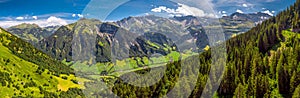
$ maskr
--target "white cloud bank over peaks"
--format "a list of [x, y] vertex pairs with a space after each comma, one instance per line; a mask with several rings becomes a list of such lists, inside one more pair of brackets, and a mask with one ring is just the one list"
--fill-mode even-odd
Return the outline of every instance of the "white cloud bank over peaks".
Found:
[[24, 20], [24, 17], [16, 17], [16, 20]]
[[36, 16], [32, 16], [33, 19], [37, 20], [39, 18]]
[[73, 19], [75, 17], [83, 18], [84, 16], [81, 14], [72, 14]]
[[264, 11], [261, 12], [269, 15], [272, 16], [274, 16], [275, 11], [266, 10]]
[[179, 5], [177, 9], [168, 8], [164, 6], [161, 6], [151, 9], [152, 12], [159, 13], [164, 13], [164, 12], [169, 14], [169, 16], [187, 16], [189, 15], [201, 17], [218, 17], [214, 14], [210, 13], [206, 13], [202, 10], [195, 7], [191, 7], [183, 4], [178, 3], [178, 5]]
[[60, 18], [59, 18], [52, 16], [47, 19], [47, 24], [44, 25], [49, 26], [62, 25], [67, 25], [68, 24], [67, 21]]
[[33, 18], [32, 16], [33, 20], [25, 20], [24, 17], [22, 19], [17, 17], [16, 20], [4, 20], [0, 21], [1, 22], [0, 27], [8, 28], [9, 27], [21, 24], [23, 23], [36, 24], [42, 27], [53, 26], [67, 25], [68, 24], [74, 22], [74, 20], [67, 20], [53, 16], [51, 16], [45, 19], [38, 19], [38, 18], [33, 16]]

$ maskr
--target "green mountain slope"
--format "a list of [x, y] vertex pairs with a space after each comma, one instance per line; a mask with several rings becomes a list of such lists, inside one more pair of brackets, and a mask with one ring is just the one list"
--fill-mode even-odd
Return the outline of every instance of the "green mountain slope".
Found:
[[[73, 70], [69, 67], [53, 59], [46, 55], [42, 52], [34, 48], [33, 46], [0, 28], [0, 88], [0, 98], [11, 97], [56, 97], [69, 95], [70, 96], [81, 96], [82, 94], [79, 88], [82, 88], [82, 86], [78, 84], [76, 79], [73, 74]], [[84, 79], [77, 79], [84, 83]], [[77, 92], [79, 93], [72, 93]]]
[[[299, 17], [300, 9], [300, 0], [297, 0], [295, 4], [276, 16], [256, 26], [246, 33], [242, 34], [231, 39], [226, 42], [227, 46], [227, 56], [225, 72], [220, 86], [212, 84], [218, 80], [215, 78], [208, 79], [208, 75], [211, 64], [211, 51], [204, 52], [198, 56], [191, 57], [184, 60], [167, 65], [168, 68], [162, 79], [154, 85], [149, 87], [138, 87], [127, 83], [121, 79], [119, 79], [114, 83], [113, 92], [122, 97], [158, 97], [167, 94], [174, 86], [178, 82], [179, 74], [184, 75], [181, 77], [187, 77], [180, 81], [186, 82], [186, 85], [181, 85], [180, 89], [184, 89], [183, 93], [192, 90], [191, 98], [205, 97], [222, 97], [229, 98], [233, 97], [238, 98], [264, 97], [269, 98], [279, 98], [283, 97], [292, 98], [298, 98], [300, 94], [300, 44], [299, 33], [300, 21]], [[199, 71], [197, 83], [195, 89], [190, 89], [189, 79], [187, 80], [191, 73], [179, 73], [180, 66], [188, 66], [192, 64], [196, 64], [201, 65], [199, 70], [194, 70], [195, 68], [191, 67], [187, 67], [187, 70], [192, 71]], [[215, 92], [211, 92], [210, 88], [205, 90], [203, 89], [206, 84], [213, 88], [213, 87], [217, 86], [218, 90]], [[131, 77], [125, 74], [124, 73], [123, 77]], [[176, 97], [183, 96], [175, 93]], [[212, 77], [218, 77], [214, 73]], [[217, 63], [223, 63], [222, 61]], [[157, 75], [152, 77], [158, 77]]]

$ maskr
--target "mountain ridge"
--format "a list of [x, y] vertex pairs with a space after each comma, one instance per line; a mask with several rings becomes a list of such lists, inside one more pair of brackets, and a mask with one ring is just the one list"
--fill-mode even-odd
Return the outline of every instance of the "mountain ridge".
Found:
[[24, 39], [26, 41], [32, 43], [30, 44], [35, 44], [39, 41], [51, 35], [58, 27], [59, 26], [55, 26], [45, 27], [43, 28], [39, 26], [36, 24], [31, 24], [24, 23], [14, 26], [8, 28], [7, 31], [12, 32], [12, 33], [20, 38]]

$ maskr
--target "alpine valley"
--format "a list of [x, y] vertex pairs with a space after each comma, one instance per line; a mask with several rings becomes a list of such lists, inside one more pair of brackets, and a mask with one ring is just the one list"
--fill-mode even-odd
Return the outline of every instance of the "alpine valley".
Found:
[[[300, 11], [300, 0], [297, 0], [295, 4], [291, 6], [274, 17], [261, 12], [248, 14], [237, 13], [217, 19], [213, 19], [202, 17], [189, 16], [171, 17], [168, 18], [151, 15], [131, 17], [126, 18], [113, 22], [105, 22], [95, 19], [87, 19], [83, 18], [71, 24], [61, 26], [41, 27], [35, 24], [22, 24], [4, 29], [0, 28], [0, 97], [61, 97], [65, 98], [82, 97], [94, 98], [103, 97], [111, 97], [116, 95], [120, 97], [140, 98], [147, 97], [165, 97], [175, 86], [177, 82], [184, 83], [179, 87], [180, 91], [173, 91], [170, 97], [181, 97], [188, 96], [192, 98], [207, 97], [233, 97], [237, 98], [260, 97], [276, 97], [299, 98], [300, 94], [300, 21], [299, 15]], [[219, 46], [210, 46], [209, 38], [205, 29], [217, 27], [220, 24], [225, 34], [226, 41], [217, 44], [226, 44], [226, 58], [223, 58], [226, 64], [222, 80], [217, 80], [218, 73], [209, 74], [212, 69], [212, 49]], [[129, 74], [134, 73], [142, 75], [149, 73], [155, 69], [162, 69], [166, 67], [166, 73], [150, 76], [159, 81], [153, 85], [146, 87], [139, 87], [128, 83], [122, 77], [136, 79]], [[192, 78], [197, 79], [195, 87], [190, 84]], [[201, 68], [197, 70], [191, 65], [196, 65]], [[213, 82], [220, 82], [220, 86], [216, 86]], [[208, 25], [204, 25], [208, 21], [214, 24]], [[193, 74], [193, 72], [199, 72], [199, 74]], [[215, 92], [210, 91], [217, 88]], [[186, 69], [181, 70], [182, 66]], [[208, 88], [204, 89], [207, 84]], [[186, 95], [189, 91], [191, 94]]]

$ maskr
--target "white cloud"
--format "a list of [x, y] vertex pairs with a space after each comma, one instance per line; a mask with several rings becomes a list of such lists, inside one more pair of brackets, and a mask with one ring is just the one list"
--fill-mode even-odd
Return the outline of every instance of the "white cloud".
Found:
[[[38, 18], [41, 19], [46, 19], [52, 16], [63, 18], [68, 18], [72, 17], [73, 13], [52, 13], [48, 14], [38, 15]], [[75, 13], [75, 15], [76, 15], [76, 14]]]
[[76, 17], [76, 14], [72, 14], [72, 17]]
[[275, 11], [273, 11], [271, 12], [270, 10], [266, 10], [261, 12], [269, 15], [272, 16], [274, 16]]
[[17, 20], [24, 20], [24, 17], [16, 17]]
[[61, 25], [66, 25], [70, 23], [75, 22], [75, 20], [66, 20], [56, 17], [52, 16], [47, 19], [43, 19], [31, 20], [25, 20], [19, 21], [21, 20], [17, 21], [9, 20], [0, 21], [1, 25], [0, 23], [0, 27], [8, 28], [9, 27], [21, 24], [23, 23], [36, 24], [42, 27], [52, 26]]
[[152, 12], [163, 12], [161, 11], [167, 7], [161, 6], [160, 7], [151, 9]]
[[248, 5], [244, 3], [244, 4], [241, 5], [244, 7], [248, 7]]
[[179, 7], [176, 9], [168, 8], [164, 6], [160, 6], [156, 8], [151, 9], [152, 12], [160, 13], [165, 12], [169, 14], [169, 16], [185, 16], [189, 15], [203, 17], [215, 17], [216, 15], [210, 13], [206, 13], [202, 10], [195, 7], [191, 7], [183, 4], [178, 3]]
[[59, 25], [67, 25], [68, 24], [67, 21], [63, 20], [63, 19], [52, 16], [47, 19], [48, 26]]
[[85, 17], [81, 14], [72, 14], [73, 19], [74, 18], [77, 17], [81, 18]]
[[190, 7], [194, 7], [202, 10], [206, 12], [207, 13], [215, 13], [215, 10], [213, 9], [215, 6], [216, 5], [212, 2], [215, 0], [170, 0], [181, 4], [182, 4], [186, 5]]
[[272, 13], [275, 13], [275, 11], [272, 11]]
[[245, 13], [241, 10], [237, 9], [236, 12], [241, 13]]
[[83, 18], [83, 15], [79, 14], [77, 14], [78, 17]]
[[37, 20], [39, 18], [36, 16], [32, 16], [33, 19]]
[[163, 12], [175, 14], [173, 13], [179, 13], [175, 11], [177, 10], [169, 8], [168, 8], [164, 6], [160, 6], [158, 7], [150, 10], [153, 12], [157, 12], [158, 13]]

